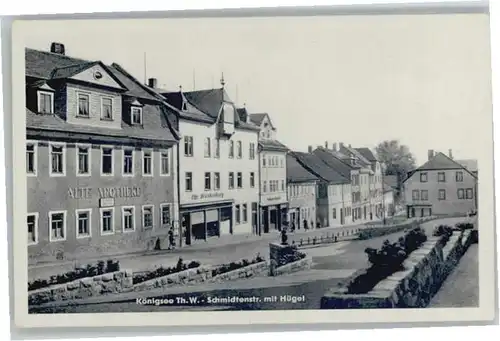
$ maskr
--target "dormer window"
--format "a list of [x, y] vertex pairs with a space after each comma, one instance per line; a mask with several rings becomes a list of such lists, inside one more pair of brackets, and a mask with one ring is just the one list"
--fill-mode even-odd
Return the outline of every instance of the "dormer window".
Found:
[[107, 121], [113, 120], [113, 98], [104, 97], [102, 98], [101, 107], [101, 119], [104, 120], [109, 120]]
[[44, 114], [50, 114], [54, 113], [54, 93], [46, 91], [38, 91], [38, 112]]
[[137, 125], [142, 125], [143, 120], [142, 117], [142, 107], [132, 106], [131, 111], [131, 118], [132, 124]]

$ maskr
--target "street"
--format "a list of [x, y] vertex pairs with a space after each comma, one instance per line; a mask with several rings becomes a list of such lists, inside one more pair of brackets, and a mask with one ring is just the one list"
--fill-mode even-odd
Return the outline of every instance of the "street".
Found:
[[[145, 293], [132, 293], [118, 294], [111, 297], [98, 297], [86, 300], [83, 304], [62, 306], [50, 308], [39, 309], [35, 312], [77, 312], [81, 313], [102, 312], [116, 312], [167, 311], [189, 309], [208, 309], [210, 305], [212, 309], [249, 310], [286, 309], [318, 309], [321, 296], [332, 287], [337, 286], [356, 271], [369, 265], [363, 249], [370, 247], [379, 248], [384, 240], [396, 241], [405, 232], [401, 232], [366, 240], [343, 241], [327, 246], [303, 250], [313, 258], [313, 265], [311, 269], [293, 274], [276, 277], [259, 277], [220, 283], [202, 284], [173, 288], [156, 290]], [[244, 246], [230, 245], [210, 251], [211, 259], [227, 256], [227, 252], [241, 253], [255, 251], [256, 247], [268, 249], [267, 241], [265, 245], [249, 243]], [[222, 304], [209, 305], [207, 297], [260, 297], [259, 302], [231, 304]], [[453, 225], [464, 218], [447, 218], [422, 224], [427, 234], [431, 235], [436, 225], [443, 224]], [[166, 301], [174, 300], [174, 304], [150, 305], [136, 304], [137, 298], [147, 298], [161, 299]], [[293, 297], [305, 296], [304, 302], [283, 302], [279, 300], [270, 302], [269, 297], [279, 297], [284, 295], [289, 295]], [[456, 281], [452, 276], [462, 276], [462, 271], [458, 269], [464, 264], [460, 263], [459, 268], [452, 274], [443, 287], [445, 297], [449, 297], [453, 293], [448, 293], [450, 284]], [[465, 263], [477, 261], [477, 247], [474, 254], [474, 245], [464, 258]], [[198, 298], [196, 303], [190, 304], [177, 304], [176, 297], [184, 297], [188, 303], [190, 298]]]

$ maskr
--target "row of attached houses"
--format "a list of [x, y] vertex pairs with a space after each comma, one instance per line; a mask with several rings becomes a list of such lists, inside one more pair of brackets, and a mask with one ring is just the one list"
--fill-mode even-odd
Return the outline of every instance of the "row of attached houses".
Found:
[[368, 148], [355, 149], [343, 145], [338, 149], [319, 148], [308, 153], [291, 152], [277, 140], [277, 130], [267, 113], [249, 113], [245, 107], [238, 107], [227, 94], [223, 77], [220, 88], [195, 91], [169, 91], [159, 88], [155, 78], [150, 78], [144, 85], [119, 65], [79, 59], [66, 55], [64, 44], [52, 43], [49, 51], [25, 49], [26, 91], [26, 163], [28, 196], [27, 209], [28, 253], [30, 263], [90, 258], [99, 255], [168, 248], [172, 233], [178, 246], [183, 246], [227, 235], [260, 235], [277, 231], [288, 224], [297, 229], [356, 224], [380, 218], [385, 207], [380, 179], [380, 165]]

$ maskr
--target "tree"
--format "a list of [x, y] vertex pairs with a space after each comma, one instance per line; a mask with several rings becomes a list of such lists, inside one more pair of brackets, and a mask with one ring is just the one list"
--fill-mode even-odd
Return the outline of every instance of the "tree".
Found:
[[398, 140], [389, 140], [379, 143], [376, 147], [377, 159], [384, 164], [386, 175], [396, 175], [404, 177], [408, 172], [415, 168], [415, 160], [413, 155], [407, 146], [400, 144]]

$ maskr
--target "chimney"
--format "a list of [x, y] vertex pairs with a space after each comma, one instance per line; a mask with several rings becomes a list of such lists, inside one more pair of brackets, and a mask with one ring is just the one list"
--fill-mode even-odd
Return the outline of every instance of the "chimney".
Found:
[[308, 153], [312, 153], [313, 152], [313, 148], [310, 144], [308, 147]]
[[148, 86], [152, 88], [157, 88], [157, 79], [155, 78], [149, 78], [148, 81]]
[[428, 160], [431, 160], [434, 156], [434, 150], [428, 150]]
[[328, 149], [328, 143], [329, 142], [325, 141], [325, 149]]
[[53, 53], [58, 54], [65, 55], [65, 48], [64, 44], [56, 42], [52, 42], [50, 48], [50, 52]]
[[337, 151], [337, 143], [332, 143], [332, 149], [333, 151]]
[[339, 152], [340, 150], [341, 149], [344, 147], [344, 143], [342, 142], [340, 142], [339, 145]]
[[449, 158], [453, 159], [452, 149], [450, 149], [449, 148], [448, 153]]
[[349, 148], [352, 148], [352, 146], [353, 145], [349, 144]]

